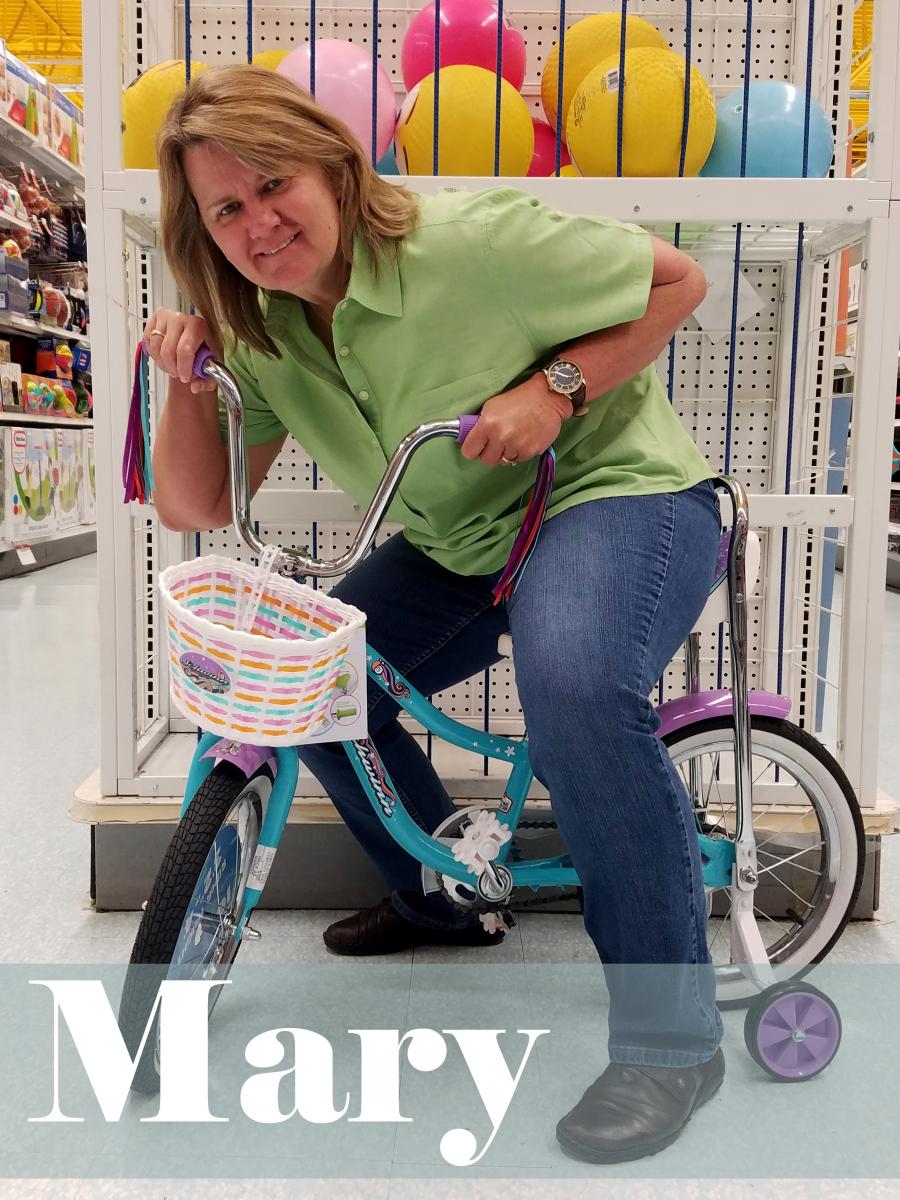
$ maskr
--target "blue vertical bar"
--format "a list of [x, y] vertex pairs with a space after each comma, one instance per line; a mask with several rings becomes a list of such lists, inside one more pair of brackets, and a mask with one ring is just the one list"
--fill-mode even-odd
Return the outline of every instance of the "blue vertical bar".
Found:
[[440, 0], [435, 0], [434, 60], [433, 111], [433, 154], [432, 175], [439, 175], [439, 116], [440, 94]]
[[619, 71], [617, 105], [617, 177], [622, 177], [623, 137], [625, 74], [626, 33], [627, 11], [627, 0], [622, 0], [619, 55]]
[[[317, 521], [312, 522], [311, 538], [312, 542], [311, 548], [312, 558], [318, 558], [318, 549], [317, 540], [318, 536]], [[312, 491], [318, 491], [318, 473], [317, 464], [314, 460], [312, 464]], [[319, 578], [313, 575], [311, 585], [314, 590], [318, 590], [319, 582]]]
[[247, 0], [247, 63], [252, 62], [253, 46], [253, 0]]
[[811, 96], [813, 57], [813, 43], [815, 16], [815, 0], [809, 0], [805, 93], [804, 132], [802, 166], [802, 175], [805, 179], [808, 175], [809, 132], [811, 111]]
[[315, 99], [316, 91], [316, 0], [310, 0], [310, 93]]
[[191, 0], [185, 0], [184, 15], [185, 69], [185, 82], [187, 86], [190, 83], [191, 75]]
[[379, 0], [373, 0], [372, 37], [372, 114], [371, 137], [371, 162], [374, 167], [378, 162], [377, 144], [378, 87], [379, 7], [378, 9]]
[[560, 34], [558, 64], [557, 93], [556, 97], [557, 105], [556, 128], [556, 145], [555, 176], [559, 178], [561, 167], [562, 125], [564, 115], [563, 110], [564, 86], [565, 41], [566, 31], [565, 25], [566, 17], [566, 5], [565, 0], [560, 0], [559, 15], [559, 28]]
[[496, 67], [495, 120], [494, 171], [494, 176], [500, 176], [500, 144], [502, 89], [503, 32], [503, 8], [504, 0], [497, 0], [498, 12]]
[[[484, 670], [484, 703], [483, 726], [485, 732], [490, 732], [490, 668]], [[483, 775], [487, 778], [489, 771], [489, 759], [486, 755], [483, 760]]]

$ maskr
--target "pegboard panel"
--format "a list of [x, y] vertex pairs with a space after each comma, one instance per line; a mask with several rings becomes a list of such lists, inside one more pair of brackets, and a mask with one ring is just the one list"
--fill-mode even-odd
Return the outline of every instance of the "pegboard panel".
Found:
[[[732, 90], [743, 81], [746, 0], [693, 0], [691, 30], [691, 59], [718, 96]], [[750, 65], [752, 79], [794, 78], [795, 37], [806, 38], [806, 27], [797, 30], [794, 0], [754, 0]], [[211, 5], [191, 3], [191, 58], [212, 63], [247, 59], [247, 7], [246, 0]], [[545, 0], [519, 0], [504, 6], [504, 13], [515, 23], [525, 39], [528, 57], [524, 93], [533, 96], [538, 90], [545, 57], [559, 37], [559, 9], [548, 6]], [[310, 30], [309, 5], [292, 6], [253, 0], [253, 52], [290, 47], [308, 39]], [[341, 38], [365, 46], [372, 46], [373, 6], [356, 3], [317, 3], [316, 8], [316, 36]], [[419, 0], [412, 0], [407, 4], [379, 5], [377, 30], [380, 62], [399, 92], [404, 91], [399, 62], [402, 40], [413, 14], [422, 6]], [[677, 52], [683, 53], [685, 45], [685, 6], [666, 0], [630, 0], [628, 13], [644, 17], [656, 26]], [[601, 0], [591, 5], [566, 6], [566, 27], [594, 13], [621, 12], [620, 0]], [[179, 54], [184, 55], [184, 5], [175, 6]], [[830, 77], [817, 83], [818, 98], [828, 110], [831, 106]], [[825, 41], [824, 5], [818, 6], [818, 46]]]

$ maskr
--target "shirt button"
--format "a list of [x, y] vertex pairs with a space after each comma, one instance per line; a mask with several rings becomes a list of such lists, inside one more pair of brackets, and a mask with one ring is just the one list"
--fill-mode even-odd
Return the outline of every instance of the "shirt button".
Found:
[[349, 347], [345, 346], [341, 346], [339, 350], [339, 354], [342, 358], [346, 358], [349, 355], [350, 351]]
[[359, 399], [364, 402], [369, 399], [369, 393], [366, 389], [359, 392]]
[[348, 300], [344, 299], [339, 304], [339, 308], [342, 312], [347, 308]]

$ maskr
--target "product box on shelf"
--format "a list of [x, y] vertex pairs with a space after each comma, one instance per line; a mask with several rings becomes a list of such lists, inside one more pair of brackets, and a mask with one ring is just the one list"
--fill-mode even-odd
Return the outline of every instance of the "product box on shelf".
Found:
[[25, 542], [52, 534], [57, 528], [55, 492], [59, 479], [55, 434], [53, 429], [42, 427], [26, 427], [10, 426], [9, 431], [8, 452], [6, 464], [6, 506], [9, 540], [14, 543]]
[[0, 362], [0, 411], [22, 411], [21, 396], [21, 368], [18, 363], [6, 362]]
[[24, 411], [41, 415], [59, 415], [76, 418], [76, 395], [71, 383], [32, 374], [22, 374], [20, 390]]
[[83, 472], [79, 494], [80, 514], [81, 523], [93, 525], [96, 521], [96, 487], [94, 433], [93, 429], [80, 430], [82, 441], [82, 458]]
[[57, 481], [55, 492], [55, 504], [57, 529], [67, 529], [80, 524], [80, 514], [78, 493], [79, 487], [79, 462], [83, 431], [76, 429], [58, 428], [51, 431], [55, 437]]
[[7, 118], [27, 131], [41, 144], [49, 145], [49, 100], [46, 80], [7, 50], [5, 54], [6, 76], [6, 92], [5, 111]]
[[82, 166], [84, 151], [84, 118], [83, 111], [67, 97], [54, 84], [48, 84], [50, 128], [50, 149], [65, 161], [75, 166]]
[[0, 249], [0, 276], [13, 278], [20, 281], [28, 280], [29, 276], [29, 265], [27, 259], [8, 254], [5, 249]]
[[27, 280], [21, 280], [8, 275], [0, 275], [0, 311], [22, 314], [27, 314], [30, 310], [30, 295]]

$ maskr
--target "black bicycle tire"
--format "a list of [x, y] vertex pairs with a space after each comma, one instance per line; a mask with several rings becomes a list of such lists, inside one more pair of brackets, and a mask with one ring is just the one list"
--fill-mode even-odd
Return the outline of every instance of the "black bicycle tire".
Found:
[[[254, 779], [273, 776], [267, 766], [261, 767], [250, 779], [233, 763], [219, 762], [198, 790], [174, 832], [159, 868], [138, 929], [123, 987], [118, 1020], [120, 1032], [132, 1058], [136, 1055], [161, 982], [165, 979], [196, 884], [217, 835], [237, 798]], [[155, 1044], [155, 1020], [132, 1082], [132, 1090], [152, 1094], [159, 1090], [159, 1079], [152, 1048]], [[155, 964], [159, 971], [149, 970]]]

